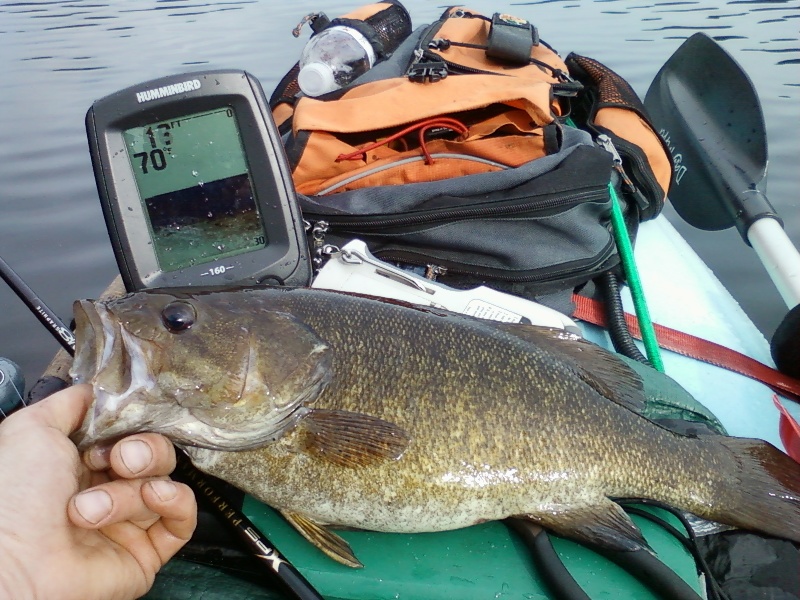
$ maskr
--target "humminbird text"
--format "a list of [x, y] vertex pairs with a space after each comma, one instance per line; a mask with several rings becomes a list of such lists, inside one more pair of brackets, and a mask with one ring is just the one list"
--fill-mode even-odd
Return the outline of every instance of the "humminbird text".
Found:
[[201, 84], [199, 80], [194, 79], [186, 81], [136, 93], [137, 102], [141, 103], [156, 99], [196, 90], [200, 88]]

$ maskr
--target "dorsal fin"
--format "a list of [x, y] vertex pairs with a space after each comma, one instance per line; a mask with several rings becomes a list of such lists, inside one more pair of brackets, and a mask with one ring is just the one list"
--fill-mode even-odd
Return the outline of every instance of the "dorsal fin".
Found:
[[578, 377], [602, 396], [641, 415], [645, 406], [645, 398], [642, 381], [638, 374], [613, 353], [583, 338], [560, 329], [519, 323], [492, 323], [492, 325], [505, 332], [513, 335], [561, 358]]

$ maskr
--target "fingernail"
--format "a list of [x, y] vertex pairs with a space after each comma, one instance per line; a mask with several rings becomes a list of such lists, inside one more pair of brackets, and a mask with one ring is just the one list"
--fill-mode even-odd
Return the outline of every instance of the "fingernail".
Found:
[[140, 440], [132, 440], [121, 443], [120, 454], [122, 461], [127, 469], [133, 474], [137, 474], [143, 471], [152, 462], [153, 456], [149, 445]]
[[107, 445], [100, 445], [98, 446], [94, 446], [86, 453], [86, 461], [89, 467], [95, 469], [102, 469], [107, 468], [111, 451], [111, 446]]
[[155, 480], [148, 483], [162, 502], [168, 501], [174, 498], [177, 494], [177, 489], [174, 483], [168, 480]]
[[112, 500], [109, 494], [103, 490], [90, 490], [77, 495], [75, 499], [75, 506], [80, 515], [87, 521], [93, 524], [98, 523], [109, 514], [113, 506]]

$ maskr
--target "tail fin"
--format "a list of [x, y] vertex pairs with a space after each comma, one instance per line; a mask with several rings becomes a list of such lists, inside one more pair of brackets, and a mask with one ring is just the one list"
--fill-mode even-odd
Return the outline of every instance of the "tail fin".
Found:
[[[768, 535], [800, 542], [800, 464], [770, 444], [762, 440], [714, 436], [714, 440], [732, 453], [738, 468], [730, 488], [720, 494], [721, 505], [715, 506], [709, 511], [708, 518], [744, 529], [757, 531]], [[729, 505], [727, 499], [733, 500]]]

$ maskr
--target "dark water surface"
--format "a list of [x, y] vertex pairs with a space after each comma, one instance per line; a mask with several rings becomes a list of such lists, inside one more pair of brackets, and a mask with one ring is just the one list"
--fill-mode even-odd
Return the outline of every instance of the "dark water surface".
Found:
[[[243, 68], [255, 74], [268, 93], [298, 57], [308, 33], [295, 40], [290, 31], [307, 12], [322, 10], [333, 18], [359, 5], [341, 0], [287, 2], [249, 1], [143, 0], [109, 3], [90, 1], [0, 2], [0, 72], [4, 76], [0, 96], [0, 254], [56, 312], [68, 321], [73, 299], [97, 296], [117, 272], [95, 188], [83, 123], [84, 115], [93, 100], [127, 86], [160, 76], [208, 68]], [[518, 3], [493, 1], [469, 2], [470, 7], [488, 14], [502, 10], [534, 21], [543, 38], [565, 55], [571, 50], [596, 58], [625, 76], [642, 96], [659, 67], [690, 34], [702, 30], [720, 41], [751, 74], [763, 104], [770, 143], [769, 198], [785, 219], [787, 231], [796, 243], [800, 242], [800, 164], [797, 143], [800, 125], [800, 0], [660, 1], [638, 0], [548, 0]], [[766, 335], [772, 334], [786, 309], [754, 256], [733, 231], [708, 233], [690, 229], [671, 213], [671, 219], [730, 289]], [[50, 336], [6, 286], [0, 283], [0, 354], [23, 365], [29, 385], [35, 381], [58, 347]], [[416, 26], [435, 19], [443, 8], [437, 3], [410, 0], [406, 2]]]

